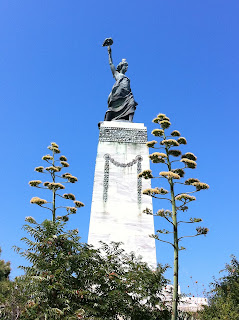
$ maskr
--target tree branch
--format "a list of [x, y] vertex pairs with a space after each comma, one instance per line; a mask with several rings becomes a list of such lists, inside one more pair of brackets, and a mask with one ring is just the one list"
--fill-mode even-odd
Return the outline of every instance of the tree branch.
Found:
[[64, 178], [58, 175], [54, 175], [57, 177], [63, 179], [67, 179], [65, 178]]
[[[163, 147], [153, 147], [153, 149], [166, 149]], [[152, 147], [151, 146], [151, 148], [152, 148]]]
[[50, 161], [46, 159], [43, 160], [45, 161], [52, 165], [52, 162], [48, 162]]
[[[184, 206], [188, 203], [187, 200], [184, 199], [184, 203], [178, 207], [175, 207], [178, 209]], [[183, 200], [179, 200], [177, 201], [181, 201]], [[190, 202], [190, 201], [189, 200], [189, 202]]]
[[167, 217], [158, 215], [156, 214], [151, 214], [154, 216], [165, 218], [167, 221], [173, 225], [173, 222], [168, 219]]
[[168, 219], [167, 217], [162, 217], [164, 218], [173, 225], [173, 222]]
[[58, 196], [66, 200], [69, 200], [65, 198], [61, 195], [59, 194], [55, 194]]
[[175, 181], [173, 182], [176, 184], [180, 184], [184, 185], [186, 184], [181, 182]]
[[186, 192], [184, 193], [190, 194], [198, 192], [200, 190], [194, 190], [196, 191]]
[[187, 236], [183, 236], [177, 239], [179, 240], [177, 241], [181, 241], [181, 239], [186, 238], [195, 237], [201, 235], [199, 234], [195, 234], [197, 235]]
[[[49, 210], [52, 212], [52, 209], [49, 208], [42, 205], [38, 205], [41, 207]], [[49, 203], [51, 203], [50, 201]]]
[[[196, 189], [195, 191], [187, 192], [183, 192], [184, 195], [184, 193], [187, 194], [191, 194], [197, 192]], [[175, 197], [181, 194], [183, 193], [180, 193], [175, 196]]]
[[170, 242], [157, 238], [156, 239], [156, 240], [166, 243], [167, 243], [173, 246], [174, 248], [174, 246], [175, 245]]
[[[162, 179], [165, 177], [160, 176], [158, 177], [153, 177], [150, 179], [156, 179], [154, 178], [159, 179], [157, 178]], [[147, 180], [147, 179], [146, 178], [146, 180]]]
[[160, 198], [153, 195], [151, 195], [151, 197], [162, 200], [167, 200], [171, 202], [171, 200], [167, 198]]
[[49, 189], [45, 187], [35, 186], [31, 186], [34, 187], [44, 189], [48, 189], [49, 191]]
[[179, 221], [178, 224], [181, 223], [196, 223], [193, 221]]

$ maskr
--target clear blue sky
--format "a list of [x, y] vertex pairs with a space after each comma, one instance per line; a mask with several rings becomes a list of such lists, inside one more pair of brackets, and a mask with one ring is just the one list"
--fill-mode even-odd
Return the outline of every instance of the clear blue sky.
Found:
[[[110, 36], [115, 40], [112, 49], [115, 64], [127, 57], [129, 65], [127, 74], [131, 80], [132, 91], [139, 105], [133, 121], [145, 123], [151, 133], [153, 126], [151, 119], [160, 112], [166, 113], [171, 119], [173, 129], [179, 130], [189, 141], [185, 151], [190, 151], [198, 155], [198, 167], [192, 174], [210, 185], [210, 190], [198, 193], [198, 201], [192, 204], [188, 216], [202, 217], [210, 232], [208, 236], [185, 241], [186, 251], [181, 253], [180, 264], [180, 283], [184, 292], [194, 280], [206, 286], [230, 258], [230, 253], [238, 256], [238, 227], [239, 223], [238, 200], [238, 184], [239, 172], [237, 163], [239, 154], [237, 145], [239, 89], [239, 48], [238, 39], [239, 21], [238, 16], [239, 4], [238, 0], [187, 0], [109, 1], [47, 0], [37, 1], [27, 0], [21, 1], [3, 0], [0, 4], [0, 87], [1, 124], [0, 129], [2, 157], [1, 174], [1, 210], [0, 243], [3, 251], [2, 258], [12, 261], [12, 276], [19, 274], [17, 266], [25, 262], [10, 248], [20, 243], [19, 239], [25, 234], [21, 228], [25, 217], [31, 215], [39, 221], [47, 218], [47, 213], [28, 202], [32, 197], [38, 195], [38, 190], [28, 187], [28, 181], [42, 177], [34, 171], [35, 166], [42, 165], [41, 157], [48, 152], [46, 148], [52, 140], [59, 144], [63, 154], [67, 156], [71, 165], [71, 172], [80, 179], [71, 189], [86, 206], [71, 221], [70, 227], [78, 227], [84, 242], [87, 238], [98, 135], [97, 123], [103, 119], [107, 106], [107, 98], [113, 84], [113, 79], [108, 65], [106, 49], [101, 47], [103, 40]], [[172, 253], [166, 244], [157, 243], [158, 262], [172, 264]], [[154, 203], [155, 210], [166, 206], [160, 203]], [[156, 220], [157, 227], [161, 222], [160, 218]], [[202, 289], [193, 287], [194, 292]], [[172, 277], [172, 269], [167, 275]]]

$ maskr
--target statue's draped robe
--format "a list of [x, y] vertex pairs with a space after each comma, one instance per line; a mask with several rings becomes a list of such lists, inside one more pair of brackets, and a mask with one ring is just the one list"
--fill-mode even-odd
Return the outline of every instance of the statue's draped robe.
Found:
[[122, 75], [115, 83], [110, 94], [109, 93], [108, 102], [108, 109], [105, 115], [105, 121], [118, 120], [129, 120], [129, 114], [133, 117], [137, 104], [137, 103], [134, 99], [130, 86], [130, 80], [124, 75]]

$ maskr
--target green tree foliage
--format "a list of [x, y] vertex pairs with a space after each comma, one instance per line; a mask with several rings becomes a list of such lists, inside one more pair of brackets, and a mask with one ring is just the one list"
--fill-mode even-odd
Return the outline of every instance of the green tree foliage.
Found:
[[[19, 319], [29, 320], [82, 319], [117, 319], [119, 314], [123, 319], [141, 320], [154, 319], [168, 319], [168, 312], [160, 298], [162, 288], [168, 283], [162, 275], [166, 268], [159, 267], [154, 273], [148, 266], [133, 255], [126, 255], [117, 243], [110, 245], [102, 244], [102, 249], [95, 249], [91, 246], [81, 243], [77, 229], [67, 231], [66, 224], [70, 215], [76, 213], [77, 208], [84, 206], [81, 202], [75, 200], [75, 196], [70, 193], [60, 194], [65, 187], [65, 183], [75, 183], [78, 179], [69, 173], [58, 174], [62, 169], [69, 166], [65, 156], [59, 156], [59, 147], [53, 142], [49, 147], [51, 154], [42, 158], [51, 165], [45, 168], [41, 166], [36, 168], [37, 172], [50, 175], [51, 180], [43, 183], [39, 180], [33, 180], [29, 182], [30, 186], [44, 189], [52, 193], [52, 200], [50, 201], [37, 197], [31, 198], [31, 203], [36, 204], [51, 213], [51, 218], [39, 223], [32, 217], [27, 217], [24, 228], [30, 236], [22, 239], [27, 246], [27, 250], [15, 249], [30, 262], [30, 266], [21, 266], [26, 274], [19, 278], [17, 287], [23, 300], [20, 308], [21, 312]], [[74, 201], [74, 206], [57, 205], [59, 200]], [[62, 215], [57, 215], [58, 211], [63, 211]], [[61, 178], [61, 182], [56, 181]]]
[[118, 314], [129, 316], [133, 319], [156, 319], [157, 314], [168, 314], [166, 310], [162, 312], [155, 307], [160, 304], [158, 296], [166, 282], [162, 275], [165, 269], [160, 268], [155, 272], [150, 271], [146, 264], [136, 259], [133, 255], [129, 256], [123, 253], [118, 244], [109, 245], [102, 244], [102, 250], [96, 250], [86, 244], [80, 243], [77, 230], [63, 231], [65, 224], [61, 221], [53, 222], [46, 219], [41, 225], [32, 220], [30, 225], [25, 225], [26, 230], [33, 236], [34, 240], [26, 240], [30, 249], [22, 253], [33, 265], [29, 267], [23, 267], [26, 273], [25, 280], [25, 289], [29, 297], [22, 315], [23, 319], [56, 319], [77, 319], [77, 315], [81, 319], [117, 319]]
[[214, 281], [211, 285], [212, 285], [212, 289], [209, 295], [209, 305], [205, 307], [201, 314], [201, 319], [208, 320], [219, 320], [217, 319], [226, 320], [231, 319], [235, 320], [239, 320], [239, 261], [233, 256], [230, 264], [226, 264], [225, 272], [226, 270], [226, 275], [219, 279]]
[[[9, 277], [11, 270], [10, 266], [10, 262], [5, 262], [4, 260], [0, 260], [0, 320], [3, 316], [3, 315], [5, 312], [10, 290], [10, 284]], [[0, 247], [0, 255], [2, 251]]]
[[[161, 184], [159, 187], [144, 190], [143, 194], [162, 200], [166, 200], [170, 205], [170, 210], [161, 209], [156, 214], [147, 209], [145, 211], [146, 213], [161, 217], [165, 219], [169, 225], [169, 230], [164, 229], [156, 231], [156, 234], [152, 235], [155, 239], [169, 244], [173, 247], [174, 253], [174, 274], [173, 293], [172, 316], [172, 320], [178, 319], [178, 313], [177, 309], [178, 303], [178, 275], [179, 251], [186, 248], [178, 246], [184, 237], [193, 237], [207, 234], [208, 229], [204, 227], [196, 227], [196, 234], [183, 236], [178, 236], [178, 229], [181, 224], [192, 224], [201, 222], [202, 219], [193, 217], [182, 220], [180, 213], [185, 213], [188, 209], [188, 203], [197, 200], [193, 194], [201, 190], [210, 188], [206, 183], [202, 183], [198, 179], [190, 178], [184, 181], [185, 169], [195, 169], [197, 164], [196, 162], [197, 158], [193, 153], [189, 152], [183, 154], [178, 147], [187, 144], [186, 138], [180, 136], [180, 131], [174, 130], [168, 136], [167, 131], [171, 125], [170, 120], [165, 114], [160, 114], [152, 121], [161, 127], [153, 130], [152, 134], [160, 140], [158, 145], [156, 140], [147, 142], [147, 146], [157, 150], [149, 156], [152, 162], [166, 167], [166, 171], [160, 171], [159, 176], [153, 176], [152, 170], [145, 170], [139, 174], [139, 176], [148, 179], [166, 180], [169, 190], [164, 189]], [[165, 240], [162, 235], [173, 234], [173, 242]], [[185, 187], [192, 190], [185, 191]]]
[[[17, 280], [12, 281], [11, 282], [9, 278], [11, 270], [10, 266], [10, 262], [5, 262], [4, 260], [0, 260], [0, 319], [9, 320], [18, 319], [20, 314], [20, 307], [22, 300], [21, 292], [18, 287], [17, 284]], [[1, 252], [1, 247], [0, 249], [0, 254]]]
[[[5, 262], [4, 260], [0, 260], [0, 283], [4, 282], [9, 280], [9, 276], [11, 271], [10, 264], [10, 262]], [[0, 256], [2, 251], [0, 247]]]

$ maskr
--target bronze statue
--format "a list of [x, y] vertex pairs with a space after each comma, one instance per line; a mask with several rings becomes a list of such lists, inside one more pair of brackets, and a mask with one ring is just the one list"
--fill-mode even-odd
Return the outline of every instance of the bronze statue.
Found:
[[119, 120], [123, 120], [132, 122], [137, 103], [134, 99], [130, 86], [130, 81], [125, 75], [128, 68], [128, 64], [126, 59], [122, 59], [122, 63], [121, 61], [115, 69], [112, 59], [111, 50], [111, 45], [113, 44], [113, 40], [110, 38], [106, 38], [102, 46], [107, 46], [108, 50], [109, 62], [112, 73], [116, 81], [108, 98], [108, 109], [105, 115], [105, 121]]

